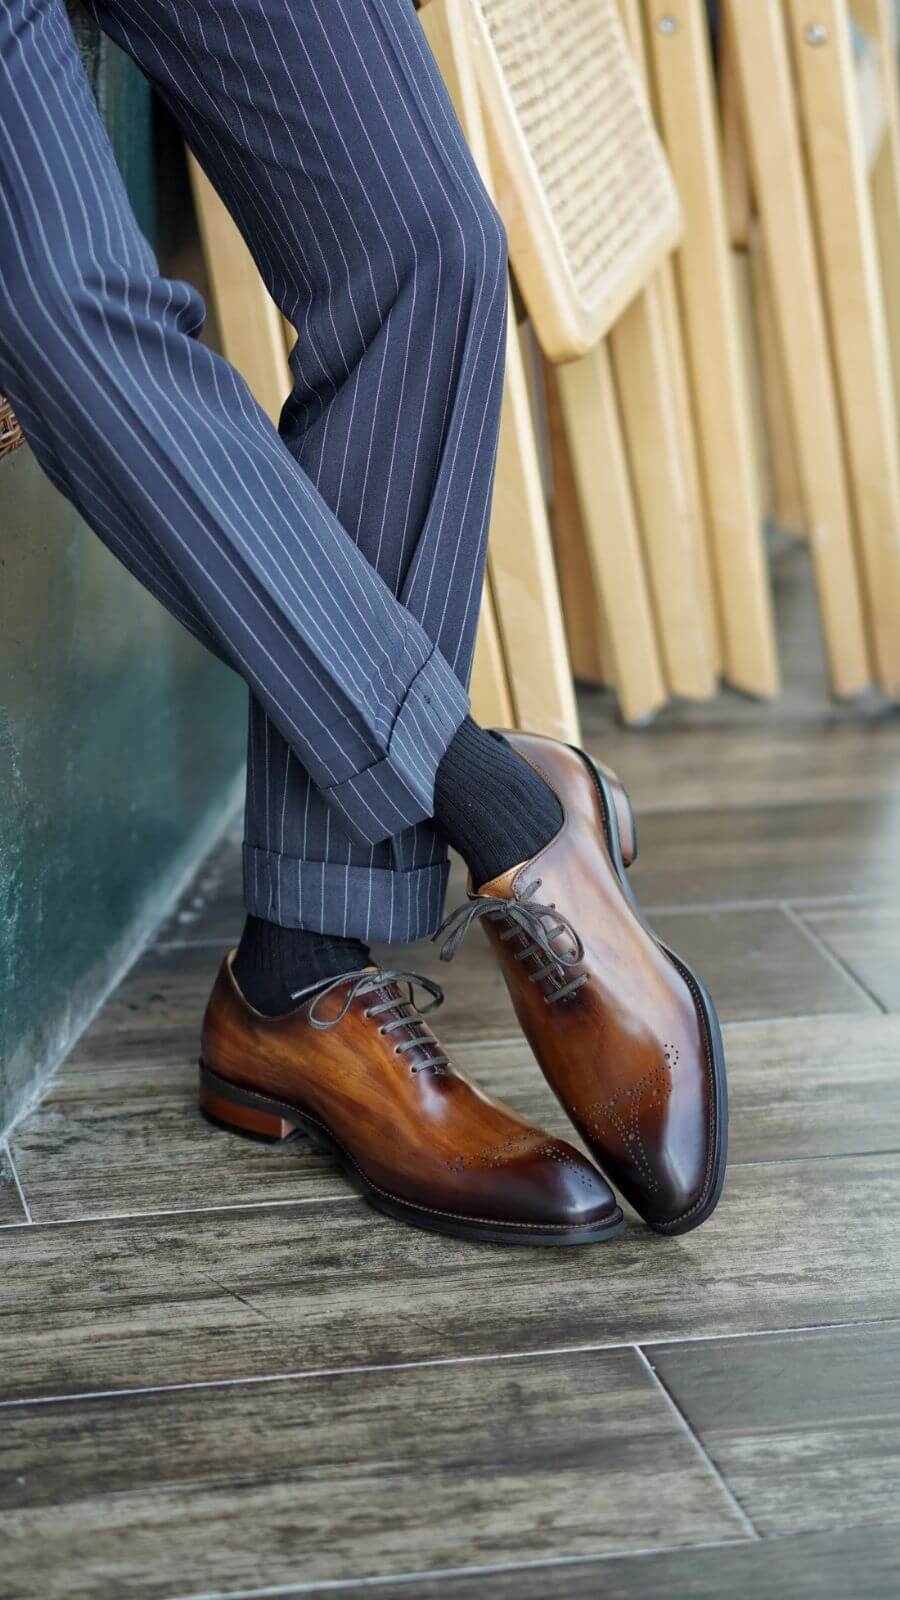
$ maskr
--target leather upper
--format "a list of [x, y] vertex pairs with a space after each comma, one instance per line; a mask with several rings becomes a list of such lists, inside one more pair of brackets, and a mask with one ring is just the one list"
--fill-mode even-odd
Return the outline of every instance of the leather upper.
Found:
[[[583, 959], [539, 981], [530, 976], [545, 958], [514, 959], [529, 941], [522, 933], [503, 940], [511, 925], [505, 918], [485, 917], [485, 928], [500, 961], [522, 1027], [549, 1082], [607, 1176], [646, 1219], [660, 1226], [681, 1221], [702, 1205], [713, 1181], [717, 1107], [710, 1040], [694, 979], [658, 941], [636, 911], [617, 872], [609, 846], [600, 793], [590, 766], [578, 752], [547, 738], [508, 733], [508, 740], [552, 786], [564, 809], [564, 824], [542, 853], [481, 887], [477, 898], [516, 899], [530, 891], [530, 900], [554, 906], [568, 919], [583, 944]], [[547, 997], [583, 973], [588, 981], [551, 1005]], [[563, 932], [550, 939], [552, 949], [571, 953], [572, 937]]]
[[[395, 985], [386, 985], [353, 1000], [344, 1018], [328, 1031], [317, 1031], [309, 1020], [309, 1001], [277, 1019], [261, 1016], [247, 1004], [236, 985], [228, 958], [221, 968], [203, 1020], [203, 1062], [222, 1078], [295, 1107], [325, 1126], [374, 1186], [413, 1204], [470, 1218], [570, 1228], [597, 1222], [618, 1212], [614, 1195], [592, 1164], [571, 1146], [546, 1134], [487, 1096], [453, 1066], [429, 1066], [439, 1049], [432, 1035]], [[316, 1015], [332, 1020], [346, 1001], [346, 991], [338, 989], [316, 1001]], [[394, 998], [398, 1004], [375, 1019], [366, 1015], [368, 1008]], [[408, 1024], [384, 1036], [378, 1029], [402, 1015]], [[395, 1045], [417, 1040], [410, 1050], [397, 1055]]]

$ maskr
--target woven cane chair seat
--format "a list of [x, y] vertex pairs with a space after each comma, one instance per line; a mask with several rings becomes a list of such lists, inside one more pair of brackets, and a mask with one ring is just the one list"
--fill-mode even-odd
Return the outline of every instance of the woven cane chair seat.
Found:
[[474, 54], [485, 104], [499, 207], [506, 223], [514, 268], [540, 341], [553, 360], [568, 360], [582, 354], [600, 339], [680, 237], [679, 199], [653, 121], [643, 84], [633, 61], [615, 0], [465, 0], [472, 7]]

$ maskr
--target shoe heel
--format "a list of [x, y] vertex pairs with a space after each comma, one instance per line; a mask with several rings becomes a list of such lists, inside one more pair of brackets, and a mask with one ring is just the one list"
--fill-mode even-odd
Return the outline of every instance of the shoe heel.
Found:
[[217, 1126], [246, 1137], [269, 1143], [276, 1143], [292, 1138], [305, 1137], [305, 1132], [268, 1105], [264, 1098], [230, 1083], [211, 1072], [201, 1061], [200, 1066], [198, 1101], [200, 1111], [205, 1119]]
[[626, 790], [617, 775], [601, 762], [595, 760], [593, 764], [606, 781], [615, 809], [623, 863], [626, 868], [630, 867], [638, 856], [636, 825], [633, 810]]

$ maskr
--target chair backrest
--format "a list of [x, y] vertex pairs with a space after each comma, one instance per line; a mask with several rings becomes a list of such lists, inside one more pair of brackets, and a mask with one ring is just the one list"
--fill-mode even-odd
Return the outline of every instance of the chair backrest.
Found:
[[681, 218], [677, 192], [655, 129], [647, 97], [630, 52], [616, 0], [464, 0], [471, 10], [473, 53], [485, 103], [498, 205], [507, 227], [513, 264], [540, 343], [553, 361], [572, 360], [593, 347], [680, 239]]

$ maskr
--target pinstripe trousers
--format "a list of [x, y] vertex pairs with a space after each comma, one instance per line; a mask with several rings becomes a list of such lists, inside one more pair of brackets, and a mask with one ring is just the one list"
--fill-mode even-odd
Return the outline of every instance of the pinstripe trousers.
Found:
[[446, 880], [446, 853], [430, 825], [436, 766], [463, 717], [481, 588], [501, 396], [507, 291], [504, 232], [477, 175], [409, 0], [88, 0], [100, 25], [149, 75], [244, 234], [272, 296], [298, 334], [290, 359], [294, 387], [275, 430], [233, 368], [197, 340], [206, 308], [188, 283], [165, 278], [136, 223], [78, 56], [63, 0], [3, 0], [0, 4], [0, 379], [40, 465], [111, 550], [193, 634], [246, 678], [251, 694], [243, 882], [248, 910], [284, 925], [392, 941], [415, 940], [438, 925]]

